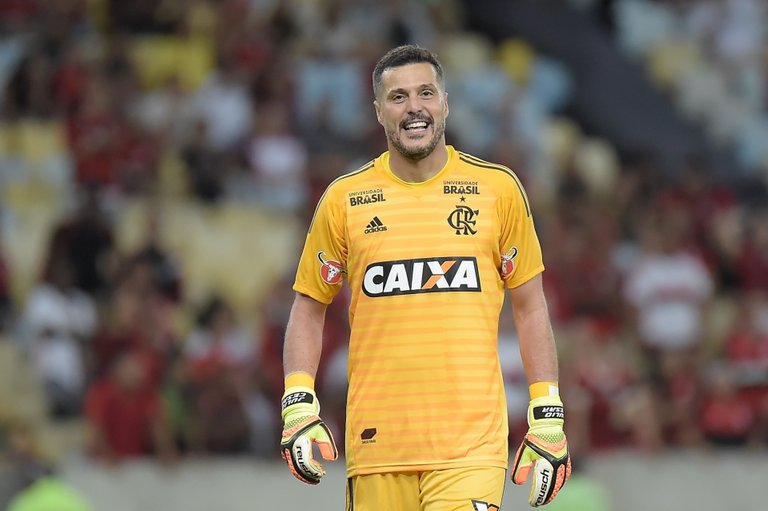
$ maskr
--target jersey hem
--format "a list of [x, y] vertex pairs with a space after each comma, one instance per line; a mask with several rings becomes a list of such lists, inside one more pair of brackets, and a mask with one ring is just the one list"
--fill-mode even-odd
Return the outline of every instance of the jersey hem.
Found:
[[381, 473], [406, 472], [414, 472], [438, 470], [455, 468], [478, 467], [497, 467], [505, 470], [509, 467], [507, 460], [501, 461], [497, 459], [470, 459], [468, 460], [460, 460], [436, 463], [421, 463], [373, 466], [354, 468], [347, 468], [347, 477], [366, 475]]
[[545, 267], [541, 265], [524, 276], [519, 279], [510, 279], [506, 284], [506, 288], [513, 289], [525, 283], [544, 271]]
[[331, 303], [334, 297], [328, 298], [319, 294], [314, 290], [304, 286], [298, 284], [294, 284], [293, 289], [295, 291], [308, 296], [313, 299], [319, 302], [327, 305]]

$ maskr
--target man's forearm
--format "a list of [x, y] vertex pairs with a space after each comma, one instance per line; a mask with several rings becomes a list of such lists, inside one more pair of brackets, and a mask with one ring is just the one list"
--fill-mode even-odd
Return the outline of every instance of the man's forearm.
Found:
[[322, 338], [325, 314], [327, 306], [305, 295], [297, 294], [291, 312], [286, 331], [283, 355], [283, 364], [285, 376], [297, 372], [304, 372], [315, 378], [319, 363], [322, 347]]
[[546, 308], [544, 310], [530, 314], [516, 321], [518, 331], [521, 355], [524, 367], [529, 384], [544, 381], [554, 382], [558, 381], [558, 364], [555, 343]]
[[558, 382], [558, 368], [557, 353], [546, 301], [541, 286], [541, 278], [538, 276], [530, 281], [511, 291], [514, 319], [519, 341], [521, 357], [529, 384], [537, 382]]

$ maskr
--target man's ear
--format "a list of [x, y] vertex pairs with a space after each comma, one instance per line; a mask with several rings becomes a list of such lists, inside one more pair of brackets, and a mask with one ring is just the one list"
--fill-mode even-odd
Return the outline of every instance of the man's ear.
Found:
[[383, 122], [382, 121], [380, 104], [379, 104], [378, 100], [374, 100], [374, 102], [373, 102], [375, 110], [378, 123], [383, 126]]
[[447, 118], [449, 114], [449, 107], [448, 98], [448, 94], [449, 93], [445, 92], [445, 117]]

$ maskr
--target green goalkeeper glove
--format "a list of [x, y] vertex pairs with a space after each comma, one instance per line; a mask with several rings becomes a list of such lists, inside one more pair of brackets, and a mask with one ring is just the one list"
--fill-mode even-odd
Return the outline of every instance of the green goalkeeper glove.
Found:
[[525, 483], [532, 469], [534, 473], [529, 496], [529, 504], [533, 507], [538, 507], [549, 503], [554, 499], [571, 474], [571, 464], [566, 437], [563, 430], [564, 414], [562, 402], [558, 396], [546, 396], [532, 399], [529, 405], [528, 414], [529, 429], [518, 450], [513, 464], [512, 479], [514, 483], [520, 485]]
[[307, 387], [295, 386], [286, 389], [281, 402], [283, 425], [281, 444], [281, 456], [287, 463], [293, 475], [303, 482], [310, 484], [318, 484], [325, 472], [322, 466], [313, 456], [313, 443], [316, 443], [324, 460], [335, 460], [339, 455], [331, 431], [319, 416], [320, 405], [313, 390]]

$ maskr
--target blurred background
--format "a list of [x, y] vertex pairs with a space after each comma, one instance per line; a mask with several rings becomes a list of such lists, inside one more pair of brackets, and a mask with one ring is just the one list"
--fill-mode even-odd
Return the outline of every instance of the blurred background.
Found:
[[[291, 284], [308, 221], [326, 184], [386, 150], [385, 137], [373, 114], [370, 74], [377, 59], [394, 44], [418, 43], [437, 52], [446, 69], [451, 111], [446, 138], [459, 149], [511, 167], [528, 188], [547, 267], [544, 279], [561, 356], [561, 384], [576, 472], [550, 510], [762, 510], [768, 494], [768, 201], [768, 3], [754, 0], [0, 0], [0, 508], [12, 511], [162, 510], [342, 509], [344, 498], [343, 462], [335, 463], [319, 488], [308, 488], [293, 480], [278, 456], [282, 337], [293, 296]], [[344, 290], [329, 309], [318, 387], [325, 418], [343, 439], [348, 291]], [[510, 312], [505, 309], [500, 328], [500, 352], [507, 388], [513, 449], [524, 432], [528, 395]], [[509, 488], [502, 509], [525, 509], [527, 488]]]

